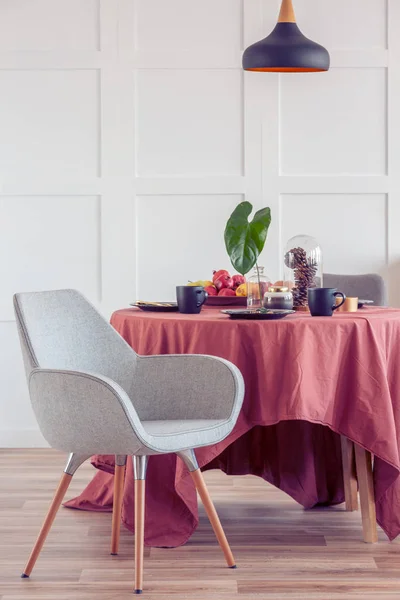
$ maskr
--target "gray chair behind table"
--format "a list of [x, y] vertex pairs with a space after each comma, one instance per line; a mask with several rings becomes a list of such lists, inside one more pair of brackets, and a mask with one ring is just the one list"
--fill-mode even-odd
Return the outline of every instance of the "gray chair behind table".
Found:
[[175, 453], [187, 466], [212, 525], [229, 567], [236, 566], [233, 556], [197, 463], [194, 448], [215, 444], [227, 437], [237, 421], [244, 395], [244, 385], [241, 373], [232, 363], [219, 358], [201, 355], [138, 356], [123, 339], [83, 296], [73, 289], [14, 295], [14, 307], [32, 405], [41, 431], [50, 446], [69, 454], [69, 459], [45, 520], [22, 576], [29, 578], [73, 475], [82, 463], [93, 454], [114, 454], [116, 458], [111, 554], [116, 554], [118, 550], [124, 477], [127, 454], [133, 457], [135, 488], [135, 593], [141, 593], [143, 581], [144, 509], [146, 467], [148, 456]]
[[[377, 541], [377, 532], [372, 475], [372, 459], [371, 454], [341, 435], [342, 460], [343, 468], [346, 510], [353, 511], [358, 509], [358, 486], [360, 490], [361, 509], [363, 514], [363, 520], [364, 542], [373, 543]], [[377, 274], [346, 275], [334, 274], [324, 274], [324, 286], [336, 288], [350, 297], [357, 297], [363, 300], [372, 300], [376, 306], [387, 306], [387, 290], [383, 278]]]
[[380, 275], [376, 274], [347, 275], [335, 274], [324, 274], [323, 279], [324, 287], [329, 287], [336, 288], [350, 297], [357, 297], [364, 300], [372, 300], [376, 306], [387, 306], [387, 292], [385, 283], [383, 279]]

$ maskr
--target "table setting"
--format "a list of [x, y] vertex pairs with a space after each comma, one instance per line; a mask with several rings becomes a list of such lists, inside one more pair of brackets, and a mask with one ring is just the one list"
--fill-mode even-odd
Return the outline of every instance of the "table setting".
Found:
[[[197, 459], [202, 470], [219, 469], [230, 475], [255, 475], [281, 489], [305, 508], [341, 504], [344, 500], [344, 491], [341, 438], [350, 440], [374, 456], [373, 478], [375, 497], [376, 519], [390, 540], [396, 539], [400, 532], [400, 310], [375, 306], [367, 299], [346, 295], [345, 290], [323, 286], [322, 251], [315, 239], [307, 236], [297, 236], [289, 241], [283, 257], [283, 279], [271, 282], [257, 262], [266, 240], [271, 217], [269, 209], [260, 210], [249, 223], [252, 206], [243, 201], [232, 214], [225, 229], [226, 250], [237, 275], [224, 270], [214, 271], [210, 280], [200, 280], [176, 286], [176, 299], [169, 302], [138, 301], [113, 313], [110, 323], [139, 355], [178, 354], [209, 354], [229, 360], [242, 371], [246, 389], [244, 403], [235, 428], [224, 442], [196, 450]], [[186, 543], [198, 525], [197, 497], [186, 468], [174, 455], [150, 457], [147, 480], [145, 544], [149, 546], [175, 547]], [[114, 456], [94, 456], [91, 462], [99, 471], [80, 496], [65, 505], [85, 510], [112, 511]], [[126, 476], [122, 518], [127, 528], [133, 531], [133, 473], [129, 463]]]

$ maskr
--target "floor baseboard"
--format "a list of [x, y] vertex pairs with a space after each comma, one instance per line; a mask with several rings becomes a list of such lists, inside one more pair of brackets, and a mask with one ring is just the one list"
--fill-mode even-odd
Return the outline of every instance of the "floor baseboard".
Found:
[[0, 430], [0, 448], [47, 448], [48, 445], [39, 430]]

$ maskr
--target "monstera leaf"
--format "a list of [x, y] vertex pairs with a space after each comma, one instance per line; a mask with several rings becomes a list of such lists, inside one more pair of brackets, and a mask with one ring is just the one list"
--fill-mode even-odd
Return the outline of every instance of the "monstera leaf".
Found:
[[246, 201], [239, 204], [233, 212], [227, 223], [224, 236], [226, 248], [232, 264], [236, 271], [243, 275], [247, 274], [254, 266], [265, 244], [269, 227], [271, 222], [271, 213], [268, 207], [257, 211], [251, 221], [248, 220], [254, 207]]

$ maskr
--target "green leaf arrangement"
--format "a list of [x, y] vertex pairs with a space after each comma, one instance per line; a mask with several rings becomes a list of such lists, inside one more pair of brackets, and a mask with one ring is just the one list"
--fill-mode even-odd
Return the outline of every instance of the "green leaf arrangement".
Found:
[[264, 247], [267, 237], [268, 231], [271, 221], [271, 212], [269, 207], [264, 208], [256, 212], [252, 220], [248, 221], [253, 209], [252, 203], [244, 201], [237, 206], [231, 215], [226, 225], [224, 236], [227, 253], [235, 270], [240, 274], [245, 275], [257, 264], [257, 260]]

